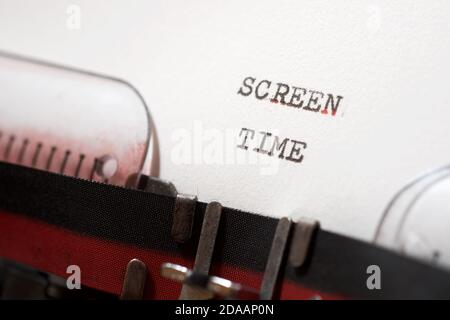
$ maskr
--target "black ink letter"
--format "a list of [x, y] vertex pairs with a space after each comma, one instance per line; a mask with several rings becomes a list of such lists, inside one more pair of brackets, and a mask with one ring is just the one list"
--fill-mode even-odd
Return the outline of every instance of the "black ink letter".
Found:
[[[248, 77], [246, 78], [245, 78], [243, 82], [243, 85], [244, 86], [239, 89], [238, 94], [240, 94], [244, 96], [249, 96], [252, 92], [253, 89], [251, 85], [252, 84], [255, 82], [256, 78]], [[243, 87], [247, 87], [249, 91], [245, 92]], [[250, 85], [249, 83], [250, 81]]]
[[264, 154], [268, 154], [269, 152], [268, 150], [264, 150], [264, 148], [263, 148], [266, 141], [266, 138], [271, 136], [272, 134], [268, 132], [264, 132], [262, 131], [259, 133], [263, 134], [263, 135], [259, 148], [254, 148], [254, 151]]
[[[301, 100], [302, 95], [304, 95], [306, 94], [306, 90], [304, 88], [292, 87], [294, 90], [292, 94], [290, 102], [289, 101], [288, 106], [296, 107], [301, 108], [303, 104], [303, 100]], [[294, 101], [298, 101], [298, 104], [295, 104]], [[298, 93], [298, 91], [302, 91], [302, 93]]]
[[249, 149], [248, 148], [247, 143], [248, 136], [250, 132], [251, 134], [251, 138], [249, 139], [253, 139], [254, 137], [255, 131], [250, 129], [242, 128], [240, 133], [239, 136], [240, 137], [241, 137], [243, 132], [246, 132], [243, 140], [242, 144], [238, 145], [237, 147], [241, 148], [245, 150]]
[[[286, 95], [289, 93], [289, 86], [285, 84], [281, 83], [277, 83], [278, 87], [277, 91], [272, 100], [274, 102], [278, 102], [279, 100], [281, 104], [286, 104], [285, 100], [284, 100]], [[282, 97], [280, 98], [282, 99], [278, 99], [278, 96]], [[284, 88], [284, 91], [281, 90], [281, 88]]]
[[[307, 146], [306, 143], [298, 141], [292, 140], [290, 141], [293, 143], [290, 155], [285, 159], [287, 160], [299, 163], [303, 160], [303, 155], [301, 154], [302, 148], [302, 146], [304, 150]], [[300, 156], [298, 158], [294, 158], [294, 153], [296, 156]], [[301, 146], [296, 148], [297, 144]]]
[[268, 155], [271, 156], [273, 155], [275, 149], [276, 150], [278, 151], [281, 150], [278, 157], [281, 159], [284, 159], [284, 155], [285, 149], [289, 140], [288, 138], [285, 138], [280, 145], [278, 136], [274, 136], [274, 141], [271, 150]]
[[267, 92], [261, 96], [259, 93], [259, 89], [261, 85], [261, 84], [266, 83], [267, 85], [267, 89], [269, 89], [271, 85], [271, 81], [266, 80], [262, 80], [257, 86], [255, 90], [255, 94], [256, 98], [261, 100], [267, 98], [267, 96], [270, 94]]
[[328, 98], [324, 110], [323, 108], [322, 113], [327, 114], [328, 114], [328, 107], [330, 103], [331, 108], [331, 112], [333, 116], [335, 116], [337, 112], [338, 108], [340, 102], [343, 97], [341, 96], [336, 96], [337, 100], [336, 105], [334, 103], [334, 98], [332, 94], [328, 94]]
[[[310, 90], [309, 92], [311, 93], [310, 98], [308, 103], [303, 109], [303, 110], [314, 111], [312, 112], [317, 112], [320, 110], [321, 106], [318, 102], [319, 97], [318, 96], [314, 97], [315, 94], [317, 94], [321, 96], [322, 99], [324, 95], [322, 92]], [[317, 105], [317, 107], [313, 108], [311, 108], [311, 105]]]

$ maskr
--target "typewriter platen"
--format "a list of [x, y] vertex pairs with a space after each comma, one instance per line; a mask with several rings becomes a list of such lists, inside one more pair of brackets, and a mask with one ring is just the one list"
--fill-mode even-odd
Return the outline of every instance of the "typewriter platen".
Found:
[[450, 66], [446, 61], [450, 48], [448, 37], [450, 5], [371, 3], [346, 4], [277, 3], [265, 0], [257, 6], [234, 1], [186, 3], [180, 1], [126, 4], [112, 1], [107, 9], [95, 2], [58, 3], [45, 1], [35, 10], [11, 3], [2, 3], [1, 21], [9, 27], [0, 30], [0, 193], [2, 278], [4, 297], [192, 299], [230, 298], [238, 299], [387, 298], [448, 298], [450, 294], [450, 251], [447, 234], [450, 227], [450, 168], [447, 85]]

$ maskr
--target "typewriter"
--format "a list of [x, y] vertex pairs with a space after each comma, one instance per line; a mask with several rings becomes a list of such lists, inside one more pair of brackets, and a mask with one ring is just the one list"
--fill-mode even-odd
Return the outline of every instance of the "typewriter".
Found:
[[450, 190], [449, 105], [450, 4], [443, 2], [410, 1], [382, 2], [186, 1], [77, 1], [65, 2], [50, 0], [28, 3], [0, 0], [0, 258], [0, 299], [198, 300], [450, 299]]

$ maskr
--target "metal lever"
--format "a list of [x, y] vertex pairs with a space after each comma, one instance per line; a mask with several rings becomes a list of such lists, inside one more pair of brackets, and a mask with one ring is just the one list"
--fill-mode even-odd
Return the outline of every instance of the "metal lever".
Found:
[[[222, 207], [220, 203], [216, 202], [212, 202], [207, 205], [204, 217], [199, 241], [194, 264], [193, 269], [194, 272], [207, 275], [209, 272], [214, 249], [222, 211]], [[193, 288], [186, 284], [183, 285], [179, 299], [184, 300], [204, 300], [212, 298], [212, 294], [204, 291]]]
[[281, 265], [284, 255], [287, 244], [292, 223], [290, 219], [286, 218], [281, 218], [278, 223], [272, 243], [271, 249], [269, 255], [267, 262], [261, 286], [260, 295], [261, 300], [271, 300], [273, 296], [277, 282]]
[[176, 281], [180, 283], [186, 284], [199, 290], [203, 290], [206, 294], [225, 299], [241, 299], [252, 300], [259, 299], [259, 292], [252, 288], [247, 287], [235, 282], [222, 278], [214, 276], [211, 276], [199, 273], [180, 265], [169, 263], [164, 263], [161, 267], [161, 275], [166, 278]]
[[175, 206], [173, 216], [173, 221], [171, 233], [172, 237], [176, 242], [181, 243], [185, 243], [191, 238], [193, 226], [197, 197], [189, 195], [182, 194], [178, 194], [176, 197]]
[[[285, 252], [288, 245], [292, 222], [289, 218], [281, 218], [278, 223], [273, 240], [261, 286], [260, 295], [261, 299], [266, 300], [272, 299], [277, 283], [282, 262], [285, 256]], [[306, 218], [301, 218], [296, 224], [290, 247], [289, 258], [289, 262], [295, 267], [301, 267], [304, 263], [308, 254], [313, 235], [315, 231], [319, 226], [318, 221]]]
[[142, 300], [147, 276], [147, 269], [145, 264], [141, 261], [137, 259], [132, 259], [127, 266], [125, 275], [123, 285], [122, 291], [120, 297], [121, 300]]
[[195, 196], [178, 193], [175, 187], [171, 182], [137, 173], [136, 173], [129, 176], [125, 185], [130, 188], [136, 188], [148, 192], [167, 196], [171, 197], [175, 197], [175, 205], [173, 215], [173, 220], [171, 234], [172, 238], [178, 243], [182, 244], [187, 242], [190, 240], [192, 233], [197, 197]]
[[291, 265], [297, 268], [301, 267], [304, 263], [307, 257], [311, 244], [312, 238], [317, 228], [321, 227], [320, 226], [319, 221], [307, 218], [302, 218], [297, 221], [294, 232], [290, 250], [289, 261]]

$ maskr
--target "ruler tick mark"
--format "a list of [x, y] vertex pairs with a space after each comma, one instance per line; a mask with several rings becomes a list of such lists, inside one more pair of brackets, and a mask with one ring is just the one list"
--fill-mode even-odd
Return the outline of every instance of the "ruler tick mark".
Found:
[[52, 146], [50, 152], [48, 159], [47, 158], [46, 170], [50, 170], [51, 165], [53, 160], [54, 154], [56, 153], [57, 149], [55, 146]]
[[4, 154], [4, 159], [7, 160], [9, 159], [9, 156], [15, 140], [17, 138], [13, 135], [12, 134], [9, 138]]
[[90, 176], [90, 180], [93, 180], [94, 179], [94, 175], [97, 169], [98, 164], [99, 166], [99, 162], [98, 158], [95, 158], [94, 160], [94, 164], [91, 170]]
[[70, 150], [66, 150], [62, 163], [61, 162], [60, 173], [63, 174], [65, 170], [65, 168], [66, 166], [71, 153], [71, 151]]
[[85, 156], [84, 154], [80, 154], [79, 156], [79, 160], [75, 171], [75, 177], [78, 177], [81, 170], [82, 164], [84, 160]]
[[40, 143], [37, 143], [35, 151], [33, 156], [31, 165], [34, 167], [36, 166], [39, 156], [40, 152], [42, 148], [42, 143], [38, 142]]
[[28, 139], [24, 139], [22, 143], [22, 145], [18, 155], [17, 161], [20, 165], [21, 164], [24, 158], [28, 144], [29, 144], [29, 140]]

